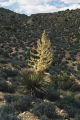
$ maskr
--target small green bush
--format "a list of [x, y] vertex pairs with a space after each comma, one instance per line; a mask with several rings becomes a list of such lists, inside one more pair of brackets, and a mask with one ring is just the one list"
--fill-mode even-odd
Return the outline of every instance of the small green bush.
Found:
[[33, 109], [33, 113], [38, 116], [40, 117], [44, 115], [48, 117], [48, 118], [52, 118], [56, 117], [56, 115], [55, 108], [53, 104], [48, 102], [46, 103], [42, 102], [38, 104], [35, 104], [34, 108]]
[[10, 101], [11, 103], [8, 103], [1, 107], [0, 110], [1, 113], [6, 115], [9, 114], [13, 114], [23, 112], [29, 109], [30, 109], [30, 108], [32, 105], [33, 96], [29, 95], [27, 95], [23, 96], [18, 97], [18, 98], [16, 101], [12, 100], [12, 103], [10, 100], [10, 98], [8, 102]]
[[23, 112], [29, 109], [30, 109], [30, 108], [32, 104], [33, 97], [29, 95], [27, 96], [21, 96], [23, 97], [18, 99], [20, 100], [15, 101], [14, 104], [14, 108], [15, 108], [17, 112]]
[[3, 80], [0, 80], [0, 91], [6, 92], [4, 91], [6, 90], [7, 92], [8, 86], [5, 80], [1, 79]]
[[64, 109], [66, 112], [67, 110], [67, 112], [69, 116], [69, 117], [73, 117], [78, 113], [80, 113], [80, 104], [75, 101], [74, 97], [70, 96], [67, 96], [57, 101], [56, 104], [60, 109]]
[[0, 115], [0, 120], [21, 120], [21, 119], [12, 114], [7, 114], [9, 115]]
[[66, 75], [62, 76], [63, 75], [55, 75], [53, 76], [52, 77], [52, 82], [54, 87], [57, 88], [61, 89], [66, 90], [71, 88], [75, 81], [75, 79]]
[[49, 120], [47, 116], [46, 115], [42, 115], [44, 116], [41, 116], [40, 120]]
[[75, 115], [75, 120], [80, 120], [80, 114], [76, 114], [78, 115]]
[[49, 86], [47, 89], [46, 94], [46, 98], [49, 100], [54, 101], [60, 98], [59, 95], [59, 93], [53, 88], [55, 87]]
[[1, 81], [0, 79], [0, 91], [12, 93], [16, 92], [15, 91], [16, 85], [15, 84], [7, 85], [9, 84], [5, 81], [7, 80], [2, 79]]
[[4, 95], [4, 97], [7, 103], [9, 103], [17, 101], [19, 98], [17, 95]]
[[1, 115], [2, 114], [6, 114], [4, 115], [11, 114], [13, 113], [14, 115], [15, 111], [14, 103], [10, 103], [12, 104], [6, 104], [0, 108]]
[[78, 70], [80, 70], [80, 64], [78, 64], [77, 67]]
[[22, 72], [22, 81], [21, 82], [29, 92], [34, 93], [36, 93], [34, 92], [38, 89], [42, 89], [44, 85], [44, 81], [43, 77], [44, 77], [43, 73], [37, 73], [32, 71], [26, 70]]

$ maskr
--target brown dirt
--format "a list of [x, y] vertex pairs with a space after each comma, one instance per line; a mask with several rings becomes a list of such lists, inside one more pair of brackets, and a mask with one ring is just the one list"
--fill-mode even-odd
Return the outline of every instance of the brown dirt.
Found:
[[20, 114], [19, 113], [19, 118], [20, 116], [21, 120], [38, 120], [40, 119], [36, 116], [33, 116], [35, 115], [29, 112], [25, 112]]

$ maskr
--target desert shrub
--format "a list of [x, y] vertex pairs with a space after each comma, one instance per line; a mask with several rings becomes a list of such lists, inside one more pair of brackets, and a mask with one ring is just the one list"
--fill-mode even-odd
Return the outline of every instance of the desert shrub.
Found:
[[27, 110], [31, 107], [31, 102], [32, 104], [33, 97], [29, 95], [25, 96], [20, 97], [22, 98], [18, 98], [20, 99], [14, 102], [14, 106], [17, 112], [23, 112]]
[[78, 115], [75, 115], [75, 120], [80, 120], [80, 114], [76, 114]]
[[80, 71], [76, 77], [78, 78], [79, 81], [80, 79]]
[[25, 96], [21, 96], [15, 101], [10, 102], [12, 103], [8, 103], [0, 108], [0, 112], [6, 114], [4, 115], [9, 114], [10, 114], [14, 113], [12, 114], [16, 113], [23, 112], [29, 109], [30, 108], [32, 103], [33, 97], [29, 95]]
[[80, 70], [80, 64], [78, 64], [77, 67], [78, 70]]
[[14, 103], [10, 103], [12, 104], [7, 104], [1, 107], [0, 110], [1, 113], [6, 115], [9, 114], [15, 113], [15, 110]]
[[6, 101], [6, 102], [10, 103], [18, 100], [20, 98], [16, 95], [5, 95], [4, 97]]
[[0, 116], [0, 120], [21, 120], [21, 119], [12, 114], [7, 114], [9, 115], [2, 115]]
[[62, 76], [63, 75], [56, 75], [52, 76], [52, 82], [54, 87], [56, 88], [63, 89], [64, 90], [72, 88], [71, 87], [74, 83], [75, 79], [66, 75]]
[[53, 118], [57, 116], [56, 115], [55, 108], [53, 104], [48, 102], [46, 103], [42, 102], [38, 104], [35, 104], [34, 108], [33, 109], [33, 113], [38, 116], [40, 117], [44, 115], [45, 115], [49, 118]]
[[47, 116], [46, 115], [42, 115], [40, 119], [41, 120], [49, 120]]
[[15, 91], [16, 85], [14, 84], [10, 84], [12, 85], [8, 85], [8, 89], [7, 92], [12, 93], [16, 92]]
[[21, 82], [29, 92], [34, 93], [39, 89], [42, 89], [44, 85], [44, 81], [43, 77], [44, 77], [43, 73], [37, 73], [32, 71], [26, 70], [22, 72], [22, 81]]
[[46, 98], [52, 101], [54, 101], [58, 99], [59, 99], [59, 94], [56, 89], [53, 88], [55, 87], [49, 86], [47, 89], [46, 94]]
[[14, 77], [18, 75], [18, 71], [14, 70], [10, 69], [12, 68], [8, 68], [4, 70], [7, 75], [7, 77]]
[[4, 91], [3, 92], [8, 89], [8, 86], [5, 80], [1, 79], [3, 80], [0, 80], [0, 91]]
[[15, 84], [11, 84], [9, 85], [6, 81], [6, 80], [2, 78], [0, 81], [0, 91], [12, 93], [16, 92], [15, 91], [16, 85]]
[[74, 117], [75, 115], [76, 114], [80, 112], [80, 107], [79, 103], [76, 102], [74, 98], [75, 97], [69, 96], [65, 97], [64, 98], [57, 101], [56, 104], [59, 108], [66, 110], [69, 116], [70, 117]]

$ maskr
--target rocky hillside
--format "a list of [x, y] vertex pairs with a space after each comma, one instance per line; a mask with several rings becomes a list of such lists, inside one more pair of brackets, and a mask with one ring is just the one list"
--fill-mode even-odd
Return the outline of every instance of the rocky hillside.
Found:
[[1, 8], [0, 9], [0, 67], [4, 66], [8, 64], [11, 66], [9, 67], [15, 67], [18, 69], [23, 68], [21, 67], [26, 67], [26, 61], [28, 57], [30, 48], [34, 45], [33, 44], [35, 45], [38, 38], [39, 39], [40, 38], [43, 31], [44, 30], [46, 30], [47, 35], [50, 40], [51, 40], [53, 48], [54, 48], [54, 57], [53, 64], [51, 68], [51, 72], [55, 72], [63, 74], [64, 73], [70, 74], [74, 75], [78, 79], [80, 79], [80, 71], [79, 73], [80, 67], [80, 11], [79, 9], [73, 10], [69, 11], [71, 10], [61, 11], [56, 13], [42, 14], [37, 14], [29, 16], [17, 14], [11, 11]]

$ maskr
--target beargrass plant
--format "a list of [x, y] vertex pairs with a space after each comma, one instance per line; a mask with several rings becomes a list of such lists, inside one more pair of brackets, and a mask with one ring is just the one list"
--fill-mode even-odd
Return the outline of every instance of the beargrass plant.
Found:
[[23, 70], [22, 75], [22, 81], [21, 82], [22, 84], [26, 89], [29, 93], [33, 94], [37, 93], [35, 92], [41, 90], [44, 91], [45, 82], [44, 79], [44, 74], [42, 72], [38, 73], [30, 70]]

